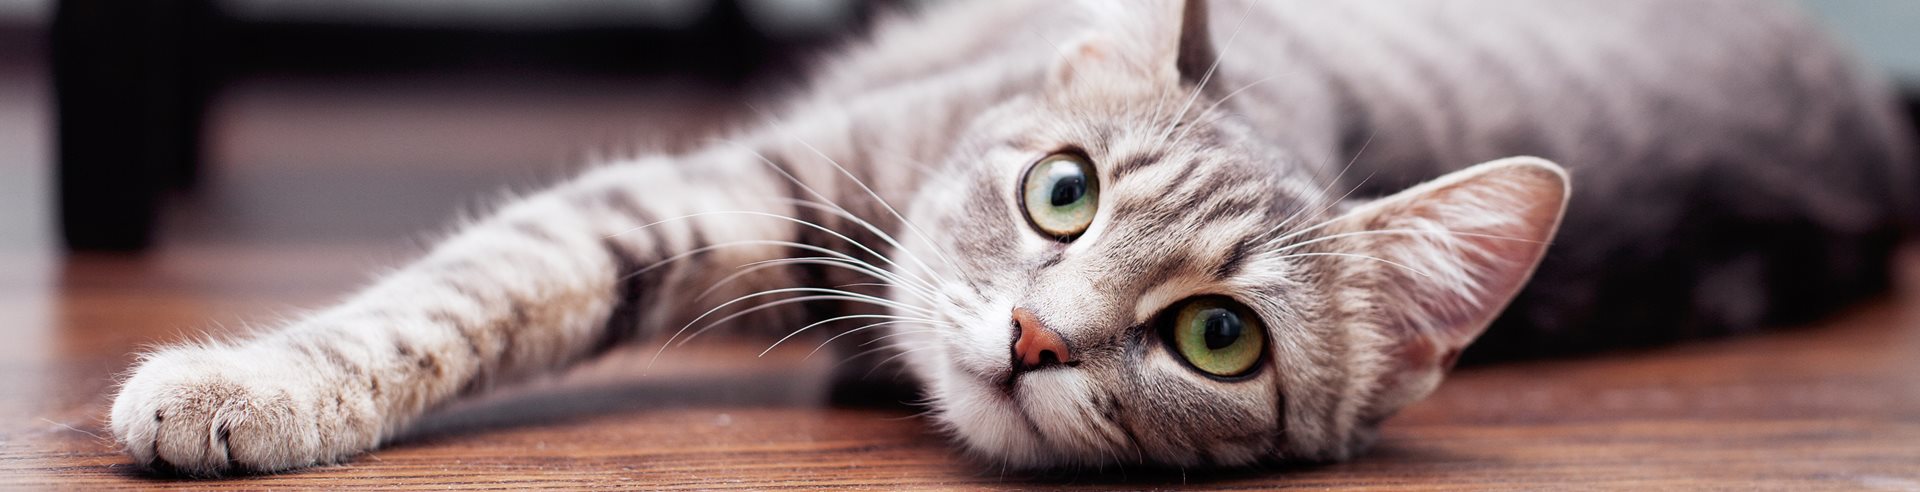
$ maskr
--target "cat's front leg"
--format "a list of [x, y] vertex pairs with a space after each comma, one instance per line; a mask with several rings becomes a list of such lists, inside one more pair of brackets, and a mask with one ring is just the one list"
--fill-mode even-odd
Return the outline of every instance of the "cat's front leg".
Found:
[[[706, 273], [765, 259], [779, 251], [772, 246], [702, 249], [720, 243], [794, 239], [792, 223], [735, 217], [679, 218], [698, 214], [791, 214], [784, 183], [742, 159], [681, 165], [659, 160], [607, 168], [518, 203], [456, 235], [420, 261], [394, 273], [344, 303], [287, 326], [240, 342], [176, 346], [145, 355], [123, 384], [109, 415], [114, 435], [138, 464], [197, 475], [242, 471], [273, 471], [336, 461], [371, 448], [432, 407], [499, 381], [563, 367], [621, 342], [642, 337], [640, 329], [682, 316]], [[644, 268], [690, 251], [670, 268]]]

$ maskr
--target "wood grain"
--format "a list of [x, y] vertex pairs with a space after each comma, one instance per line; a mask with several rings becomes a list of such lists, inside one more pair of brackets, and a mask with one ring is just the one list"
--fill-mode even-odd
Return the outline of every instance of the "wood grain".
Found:
[[908, 408], [848, 409], [820, 405], [819, 360], [791, 350], [783, 357], [753, 358], [757, 346], [735, 341], [673, 352], [652, 371], [645, 371], [645, 354], [622, 354], [557, 381], [544, 382], [437, 414], [400, 442], [345, 464], [286, 474], [210, 481], [176, 481], [140, 474], [104, 438], [101, 419], [112, 377], [140, 344], [178, 339], [210, 320], [264, 313], [286, 299], [318, 302], [352, 282], [353, 254], [289, 248], [276, 254], [186, 250], [182, 248], [143, 259], [83, 256], [68, 259], [48, 285], [9, 279], [2, 303], [13, 313], [34, 310], [33, 290], [45, 289], [42, 326], [8, 323], [0, 369], [0, 487], [133, 486], [169, 488], [642, 486], [646, 488], [1015, 488], [1205, 486], [1227, 488], [1370, 486], [1543, 488], [1569, 485], [1632, 488], [1920, 488], [1920, 290], [1920, 254], [1908, 254], [1903, 291], [1818, 326], [1745, 338], [1570, 360], [1465, 368], [1434, 395], [1388, 423], [1380, 446], [1355, 462], [1221, 474], [1116, 469], [1040, 476], [1012, 474], [965, 459]]
[[[0, 438], [0, 488], [360, 489], [410, 488], [913, 489], [1313, 488], [1348, 487], [1440, 489], [1920, 489], [1920, 248], [1908, 248], [1896, 292], [1815, 326], [1741, 338], [1577, 359], [1464, 368], [1426, 400], [1389, 421], [1375, 450], [1347, 463], [1227, 472], [1123, 469], [1045, 474], [1012, 474], [961, 455], [909, 407], [837, 408], [825, 405], [819, 369], [833, 360], [804, 357], [807, 347], [784, 348], [766, 359], [754, 358], [760, 343], [720, 342], [673, 351], [649, 370], [643, 353], [623, 353], [574, 374], [444, 410], [394, 444], [343, 464], [277, 475], [184, 481], [142, 474], [106, 440], [102, 420], [114, 379], [141, 346], [241, 331], [334, 299], [418, 249], [395, 232], [428, 229], [471, 195], [527, 173], [447, 166], [428, 171], [383, 163], [406, 156], [360, 154], [354, 166], [327, 167], [322, 141], [349, 142], [358, 137], [327, 133], [369, 131], [346, 124], [333, 131], [281, 121], [251, 122], [258, 107], [229, 108], [216, 123], [230, 139], [214, 146], [229, 159], [205, 193], [166, 221], [173, 227], [159, 250], [144, 256], [57, 256], [41, 245], [0, 244]], [[460, 128], [457, 119], [427, 122], [453, 125], [414, 143], [426, 153], [489, 134], [513, 133], [512, 117], [483, 120], [503, 128]], [[387, 125], [401, 117], [369, 106], [366, 121]], [[7, 196], [0, 205], [11, 208], [42, 197]], [[350, 112], [324, 100], [302, 104]], [[269, 94], [257, 104], [292, 104]]]

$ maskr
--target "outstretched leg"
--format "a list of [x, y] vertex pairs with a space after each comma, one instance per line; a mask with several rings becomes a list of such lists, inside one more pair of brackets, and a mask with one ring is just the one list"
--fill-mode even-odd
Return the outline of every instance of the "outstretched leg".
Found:
[[[145, 355], [119, 390], [110, 415], [112, 432], [139, 464], [198, 475], [237, 471], [271, 471], [335, 461], [372, 448], [428, 409], [496, 382], [560, 368], [644, 334], [642, 330], [677, 329], [693, 308], [693, 298], [735, 267], [777, 257], [786, 250], [771, 241], [801, 241], [798, 223], [774, 218], [796, 214], [789, 183], [748, 152], [713, 151], [675, 162], [658, 159], [605, 168], [510, 206], [464, 230], [415, 263], [391, 274], [343, 303], [278, 329], [235, 343], [206, 343], [169, 348]], [[793, 282], [786, 269], [767, 269], [738, 283], [750, 286]]]

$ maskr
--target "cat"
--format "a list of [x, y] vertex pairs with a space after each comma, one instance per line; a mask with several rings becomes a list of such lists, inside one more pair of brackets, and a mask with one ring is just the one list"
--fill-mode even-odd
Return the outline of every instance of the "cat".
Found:
[[890, 345], [937, 422], [968, 453], [1014, 468], [1098, 467], [1116, 464], [1204, 467], [1347, 459], [1369, 446], [1382, 420], [1432, 391], [1477, 337], [1494, 347], [1471, 358], [1560, 353], [1750, 330], [1826, 313], [1885, 284], [1888, 251], [1913, 222], [1914, 147], [1886, 83], [1861, 73], [1839, 47], [1788, 6], [1743, 0], [1500, 0], [1327, 2], [1130, 0], [1071, 2], [958, 2], [888, 19], [820, 65], [809, 86], [763, 123], [687, 153], [620, 160], [504, 206], [343, 303], [244, 340], [175, 345], [144, 354], [118, 388], [108, 426], [137, 465], [189, 475], [274, 471], [341, 461], [373, 448], [428, 410], [505, 382], [559, 370], [619, 346], [641, 344], [658, 353], [716, 327], [782, 336], [826, 331]]

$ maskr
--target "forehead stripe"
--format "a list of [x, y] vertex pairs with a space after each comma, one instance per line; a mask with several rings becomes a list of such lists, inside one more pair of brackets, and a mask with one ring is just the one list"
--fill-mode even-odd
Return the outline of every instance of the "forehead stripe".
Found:
[[1217, 281], [1224, 281], [1238, 274], [1244, 265], [1255, 238], [1251, 237], [1244, 237], [1231, 247], [1223, 258], [1221, 264], [1214, 270], [1214, 276]]
[[1151, 151], [1135, 155], [1129, 158], [1121, 160], [1110, 170], [1112, 177], [1117, 180], [1141, 170], [1152, 167], [1165, 161], [1165, 155], [1158, 151]]

